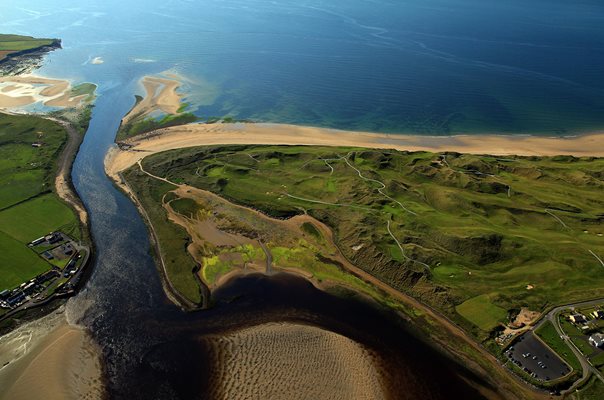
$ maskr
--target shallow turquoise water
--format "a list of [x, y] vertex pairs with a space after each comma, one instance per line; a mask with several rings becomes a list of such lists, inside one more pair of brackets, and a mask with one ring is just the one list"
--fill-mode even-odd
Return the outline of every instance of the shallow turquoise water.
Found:
[[[0, 17], [0, 31], [63, 38], [64, 49], [51, 54], [40, 73], [101, 83], [101, 92], [116, 87], [133, 94], [142, 90], [135, 84], [143, 74], [173, 70], [187, 77], [188, 101], [198, 116], [230, 116], [266, 121], [319, 125], [348, 129], [409, 133], [446, 134], [479, 132], [566, 134], [604, 128], [604, 3], [596, 1], [446, 0], [298, 0], [213, 0], [85, 1], [47, 0], [4, 0]], [[92, 57], [102, 57], [105, 64], [91, 65]]]

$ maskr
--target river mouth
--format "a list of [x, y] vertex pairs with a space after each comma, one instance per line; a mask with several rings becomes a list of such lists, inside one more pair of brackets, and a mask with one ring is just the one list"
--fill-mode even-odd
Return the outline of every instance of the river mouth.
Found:
[[461, 398], [482, 398], [468, 381], [483, 387], [482, 380], [457, 363], [453, 362], [410, 333], [412, 328], [391, 312], [385, 312], [359, 299], [331, 295], [316, 288], [304, 278], [288, 274], [262, 275], [247, 275], [232, 278], [213, 293], [213, 308], [188, 314], [167, 300], [152, 253], [148, 230], [132, 201], [115, 187], [104, 172], [104, 155], [112, 144], [122, 116], [132, 107], [131, 91], [118, 88], [105, 90], [97, 101], [89, 129], [75, 161], [72, 174], [74, 185], [90, 215], [90, 230], [95, 243], [96, 255], [90, 278], [83, 289], [67, 303], [67, 320], [86, 327], [101, 350], [108, 393], [112, 399], [182, 399], [211, 398], [218, 380], [207, 372], [213, 370], [212, 353], [204, 338], [229, 335], [244, 329], [268, 323], [290, 323], [313, 326], [349, 339], [376, 355], [382, 385], [392, 398], [450, 398], [452, 393]]

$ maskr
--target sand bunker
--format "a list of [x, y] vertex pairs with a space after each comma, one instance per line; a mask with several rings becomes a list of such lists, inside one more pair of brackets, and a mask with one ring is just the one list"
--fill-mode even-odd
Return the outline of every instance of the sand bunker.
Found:
[[0, 370], [0, 399], [22, 400], [31, 400], [42, 399], [46, 400], [93, 399], [101, 399], [103, 395], [100, 360], [87, 334], [82, 330], [68, 325], [65, 321], [63, 315], [53, 314], [20, 328], [3, 337], [0, 343], [0, 360], [3, 366]]
[[71, 94], [72, 87], [68, 81], [38, 77], [31, 75], [14, 76], [0, 77], [0, 108], [8, 109], [21, 107], [36, 103], [41, 103], [47, 106], [65, 108], [72, 108], [77, 107], [87, 98], [87, 94], [75, 96]]
[[216, 384], [212, 391], [212, 397], [232, 399], [384, 399], [384, 394], [379, 376], [379, 367], [372, 353], [353, 341], [338, 334], [310, 326], [291, 324], [280, 324], [272, 323], [249, 328], [230, 334], [205, 338], [211, 349], [214, 364], [210, 381]]
[[122, 120], [122, 124], [126, 124], [132, 120], [142, 118], [155, 112], [161, 112], [173, 115], [177, 114], [181, 104], [181, 95], [176, 91], [181, 84], [176, 78], [172, 79], [150, 76], [145, 76], [141, 81], [146, 93], [142, 100], [138, 102], [126, 116]]

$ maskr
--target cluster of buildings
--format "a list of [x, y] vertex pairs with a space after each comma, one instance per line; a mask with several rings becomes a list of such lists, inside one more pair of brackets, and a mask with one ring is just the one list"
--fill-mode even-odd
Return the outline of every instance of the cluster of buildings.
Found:
[[[590, 320], [604, 320], [604, 310], [595, 310], [590, 313], [587, 316], [581, 313], [574, 313], [569, 316], [569, 320], [574, 324], [578, 326], [583, 330], [588, 330], [592, 327], [589, 324]], [[604, 348], [604, 334], [598, 332], [593, 334], [588, 338], [588, 342], [592, 345], [599, 348]]]
[[0, 293], [0, 306], [6, 308], [16, 308], [37, 295], [42, 292], [45, 288], [44, 284], [59, 277], [60, 273], [54, 270], [50, 270], [22, 284], [18, 287], [12, 290], [5, 290]]
[[[34, 250], [38, 246], [47, 246], [50, 248], [38, 254], [52, 265], [51, 269], [23, 283], [18, 288], [3, 290], [0, 294], [0, 307], [12, 309], [16, 308], [37, 297], [47, 289], [49, 283], [61, 277], [68, 277], [75, 274], [78, 269], [77, 262], [81, 256], [75, 248], [69, 237], [59, 232], [53, 232], [32, 241], [27, 245]], [[62, 269], [52, 263], [54, 259], [63, 260], [69, 259], [64, 268]]]

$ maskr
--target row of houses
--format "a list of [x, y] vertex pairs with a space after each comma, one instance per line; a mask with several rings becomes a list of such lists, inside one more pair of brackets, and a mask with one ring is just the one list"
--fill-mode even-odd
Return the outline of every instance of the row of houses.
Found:
[[[587, 316], [581, 313], [574, 313], [569, 316], [569, 320], [576, 325], [580, 325], [582, 330], [586, 330], [590, 329], [588, 317], [591, 317], [591, 319], [604, 319], [604, 310], [595, 310], [590, 313]], [[600, 348], [604, 348], [604, 334], [600, 333], [595, 333], [588, 337], [589, 344], [595, 347]]]
[[43, 284], [60, 276], [58, 272], [54, 270], [50, 270], [22, 284], [18, 288], [11, 290], [5, 290], [0, 293], [0, 306], [7, 308], [14, 308], [24, 303], [30, 297], [42, 291], [44, 288]]
[[[572, 323], [577, 324], [584, 324], [588, 322], [588, 321], [587, 317], [583, 314], [579, 313], [574, 313], [576, 314], [571, 314], [569, 318]], [[587, 315], [591, 317], [595, 319], [604, 319], [604, 311], [600, 310], [596, 310]]]

